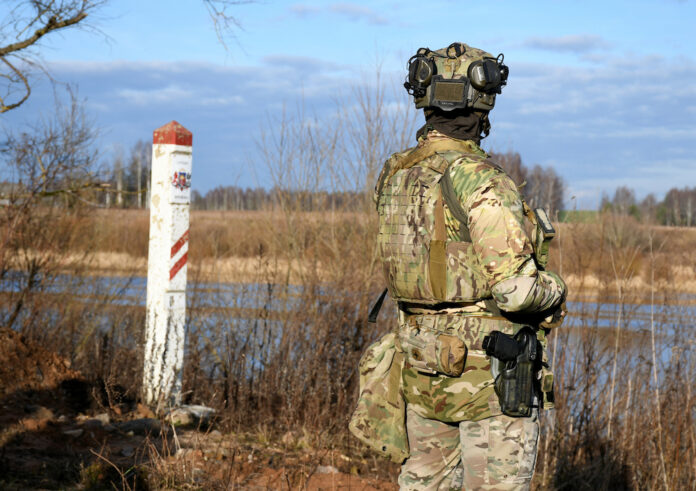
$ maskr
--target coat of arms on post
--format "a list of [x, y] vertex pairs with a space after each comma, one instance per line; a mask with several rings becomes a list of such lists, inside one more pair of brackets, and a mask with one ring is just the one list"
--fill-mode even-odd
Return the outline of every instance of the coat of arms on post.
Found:
[[174, 172], [172, 183], [174, 187], [182, 191], [191, 187], [191, 174], [184, 171]]

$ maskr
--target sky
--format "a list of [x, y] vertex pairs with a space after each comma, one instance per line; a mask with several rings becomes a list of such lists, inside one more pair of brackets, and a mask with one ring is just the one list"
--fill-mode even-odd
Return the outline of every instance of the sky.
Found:
[[[74, 87], [101, 132], [100, 145], [106, 161], [122, 148], [126, 152], [137, 140], [149, 140], [154, 129], [175, 119], [194, 133], [194, 189], [204, 193], [217, 186], [270, 187], [271, 180], [259, 150], [260, 135], [276, 133], [280, 113], [302, 109], [318, 118], [329, 117], [338, 99], [350, 102], [356, 86], [374, 84], [377, 68], [391, 88], [389, 100], [406, 103], [408, 95], [399, 86], [405, 75], [407, 59], [420, 47], [441, 48], [457, 40], [496, 54], [503, 52], [511, 75], [491, 114], [492, 132], [482, 145], [486, 150], [519, 152], [525, 165], [551, 166], [566, 181], [566, 208], [596, 208], [603, 192], [612, 195], [618, 185], [634, 188], [639, 199], [652, 192], [660, 199], [672, 187], [696, 186], [696, 40], [696, 2], [688, 0], [581, 1], [577, 0], [468, 2], [441, 0], [423, 2], [363, 1], [341, 2], [257, 1], [234, 6], [230, 11], [241, 24], [222, 46], [202, 0], [182, 2], [112, 0], [90, 19], [92, 29], [71, 30], [46, 38], [39, 50], [54, 80]], [[29, 103], [0, 116], [0, 126], [19, 129], [51, 114], [55, 92], [45, 77], [37, 76]]]

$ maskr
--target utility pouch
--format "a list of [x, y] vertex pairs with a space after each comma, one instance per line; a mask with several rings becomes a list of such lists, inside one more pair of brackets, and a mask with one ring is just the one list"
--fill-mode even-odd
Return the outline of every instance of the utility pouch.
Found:
[[442, 374], [454, 377], [459, 377], [464, 369], [467, 353], [466, 344], [457, 335], [444, 333], [429, 329], [424, 329], [417, 327], [411, 327], [399, 330], [399, 342], [404, 353], [405, 361], [412, 367], [420, 372], [432, 374]]
[[498, 331], [493, 331], [484, 340], [483, 347], [487, 354], [496, 358], [503, 362], [503, 367], [495, 380], [495, 389], [503, 414], [513, 417], [530, 417], [540, 392], [536, 375], [541, 368], [541, 346], [534, 331], [528, 327], [524, 327], [512, 337]]
[[360, 392], [356, 408], [353, 413], [348, 427], [355, 436], [372, 449], [398, 463], [402, 463], [409, 455], [409, 447], [405, 419], [406, 403], [403, 396], [402, 385], [402, 371], [404, 359], [403, 353], [396, 348], [395, 333], [389, 333], [367, 348], [359, 363], [360, 381]]

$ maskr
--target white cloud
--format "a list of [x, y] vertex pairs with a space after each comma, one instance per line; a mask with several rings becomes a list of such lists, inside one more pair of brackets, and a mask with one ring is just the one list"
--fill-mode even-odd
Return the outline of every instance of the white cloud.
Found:
[[371, 24], [378, 24], [382, 25], [388, 23], [387, 19], [368, 7], [350, 3], [334, 3], [327, 8], [332, 12], [333, 12], [354, 21], [365, 21]]
[[238, 95], [233, 96], [206, 97], [201, 99], [201, 105], [206, 106], [220, 106], [237, 105], [245, 103], [244, 98]]
[[520, 152], [526, 164], [538, 162], [564, 162], [563, 166], [555, 166], [571, 189], [566, 196], [574, 193], [582, 197], [584, 207], [600, 190], [612, 194], [618, 185], [633, 187], [639, 197], [652, 192], [661, 197], [670, 188], [696, 183], [696, 119], [692, 108], [696, 107], [696, 89], [684, 81], [696, 79], [696, 62], [690, 59], [632, 55], [628, 56], [605, 56], [602, 63], [572, 66], [533, 63], [516, 65], [511, 62], [509, 83], [498, 100], [493, 128], [496, 141], [511, 141], [514, 149]]
[[[595, 207], [603, 190], [611, 195], [618, 184], [633, 187], [639, 197], [651, 192], [661, 197], [669, 188], [696, 184], [696, 90], [688, 81], [696, 78], [696, 61], [658, 57], [629, 57], [605, 56], [601, 64], [570, 66], [510, 62], [510, 82], [498, 99], [492, 118], [493, 131], [484, 144], [520, 152], [526, 165], [543, 164], [555, 167], [569, 187], [568, 197], [576, 193], [583, 207]], [[174, 63], [64, 63], [51, 70], [61, 82], [79, 82], [79, 94], [88, 98], [88, 107], [105, 130], [109, 142], [118, 141], [126, 148], [139, 139], [151, 138], [151, 130], [175, 118], [194, 132], [196, 162], [204, 162], [197, 184], [202, 191], [233, 179], [226, 174], [252, 175], [240, 170], [239, 155], [256, 155], [254, 140], [261, 131], [273, 132], [272, 119], [285, 109], [291, 117], [299, 106], [322, 121], [334, 114], [336, 100], [344, 101], [346, 109], [356, 102], [351, 87], [360, 80], [371, 87], [374, 81], [368, 77], [347, 79], [350, 68], [312, 58], [280, 54], [263, 59], [261, 67], [225, 66], [192, 62]], [[50, 90], [37, 87], [25, 111], [4, 117], [12, 125], [21, 114], [38, 114], [37, 108], [50, 106]], [[383, 109], [390, 114], [399, 113], [407, 97], [399, 88], [398, 97], [389, 96]], [[256, 186], [252, 176], [238, 184]], [[384, 73], [383, 80], [391, 81], [392, 73]], [[393, 78], [400, 82], [404, 73], [397, 73]]]
[[600, 36], [585, 34], [579, 35], [569, 35], [557, 37], [532, 37], [527, 39], [523, 44], [527, 47], [535, 49], [560, 52], [585, 53], [600, 50], [608, 49], [611, 45]]
[[125, 102], [136, 105], [147, 105], [153, 103], [165, 103], [175, 102], [194, 97], [193, 92], [182, 88], [177, 85], [169, 85], [164, 87], [151, 89], [119, 89], [115, 92], [120, 98], [125, 99]]
[[371, 8], [358, 4], [347, 2], [336, 2], [320, 7], [315, 5], [303, 4], [294, 4], [289, 7], [289, 12], [300, 17], [306, 17], [324, 13], [333, 14], [353, 22], [365, 22], [372, 25], [384, 25], [389, 23], [388, 18], [381, 15]]
[[319, 12], [321, 10], [319, 7], [303, 4], [294, 4], [289, 7], [290, 12], [299, 16], [305, 16]]

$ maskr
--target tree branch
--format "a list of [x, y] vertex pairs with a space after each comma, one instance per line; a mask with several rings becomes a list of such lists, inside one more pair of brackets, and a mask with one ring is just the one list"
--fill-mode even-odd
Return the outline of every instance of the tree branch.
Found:
[[29, 97], [31, 93], [31, 88], [26, 77], [12, 64], [4, 57], [0, 57], [0, 61], [6, 64], [17, 76], [24, 86], [25, 95], [17, 102], [6, 105], [4, 99], [0, 96], [0, 114], [8, 111], [17, 107], [25, 102]]
[[33, 35], [23, 40], [0, 48], [0, 57], [4, 57], [6, 55], [26, 48], [36, 43], [43, 36], [52, 31], [71, 26], [77, 24], [89, 15], [83, 10], [82, 10], [72, 17], [64, 20], [58, 21], [55, 15], [51, 16], [45, 25], [35, 31]]

